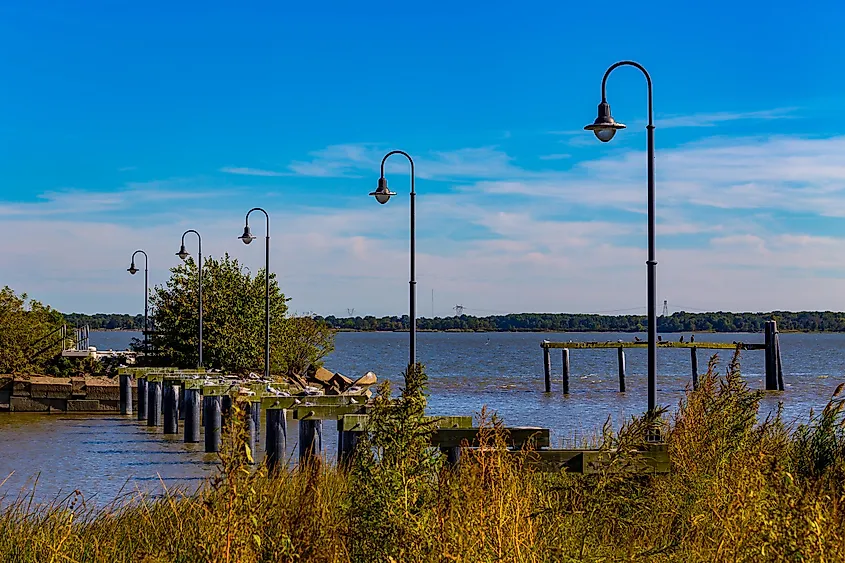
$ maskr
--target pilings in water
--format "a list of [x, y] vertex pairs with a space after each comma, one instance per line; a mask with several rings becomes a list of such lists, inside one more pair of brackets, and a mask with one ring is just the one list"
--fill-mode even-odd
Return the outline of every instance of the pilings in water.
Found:
[[133, 411], [132, 390], [132, 382], [130, 374], [119, 374], [119, 401], [120, 413], [123, 415], [131, 415]]
[[265, 459], [269, 470], [273, 472], [283, 461], [286, 448], [287, 429], [286, 418], [286, 410], [277, 408], [269, 408], [265, 410], [266, 425], [265, 434]]
[[545, 392], [550, 394], [551, 390], [551, 357], [549, 348], [544, 348], [544, 353], [545, 387]]
[[137, 418], [140, 422], [147, 418], [147, 396], [148, 390], [146, 377], [139, 377], [137, 380]]
[[179, 387], [173, 384], [169, 384], [164, 386], [164, 434], [177, 434], [178, 430], [178, 403]]
[[[765, 323], [765, 343], [721, 342], [695, 342], [691, 337], [690, 342], [684, 342], [682, 337], [678, 342], [658, 341], [657, 348], [690, 348], [690, 354], [693, 387], [697, 387], [699, 379], [697, 349], [736, 351], [734, 350], [765, 350], [765, 390], [784, 390], [783, 371], [780, 351], [777, 324], [774, 320]], [[562, 373], [563, 395], [569, 395], [570, 366], [569, 355], [570, 349], [602, 349], [617, 348], [619, 384], [619, 392], [626, 392], [626, 371], [625, 348], [647, 348], [648, 342], [636, 339], [632, 342], [618, 341], [614, 342], [551, 342], [547, 340], [542, 341], [540, 345], [543, 350], [544, 378], [544, 389], [547, 393], [551, 391], [551, 375], [552, 371], [550, 349], [562, 349]]]
[[625, 374], [626, 368], [625, 355], [624, 348], [620, 347], [617, 350], [618, 352], [617, 356], [618, 362], [619, 392], [626, 392], [625, 379]]
[[184, 396], [185, 414], [184, 431], [184, 441], [187, 443], [198, 443], [200, 439], [201, 409], [200, 411], [201, 398], [199, 389], [185, 389], [183, 394]]
[[766, 350], [765, 361], [765, 386], [766, 390], [784, 390], [781, 358], [779, 344], [779, 335], [776, 321], [772, 320], [765, 323], [764, 329]]
[[156, 427], [161, 424], [162, 406], [162, 381], [149, 381], [147, 385], [148, 389], [147, 400], [147, 427]]
[[320, 454], [322, 447], [322, 419], [299, 419], [299, 457], [300, 463], [309, 461]]
[[565, 396], [569, 394], [570, 365], [569, 349], [564, 348], [566, 349], [562, 349], [562, 391]]
[[695, 347], [690, 348], [691, 358], [691, 367], [693, 388], [698, 388], [698, 369], [697, 348]]
[[221, 440], [222, 416], [222, 401], [220, 396], [205, 396], [203, 399], [203, 416], [205, 431], [205, 453], [214, 453], [219, 451]]
[[[352, 457], [360, 437], [360, 432], [356, 432], [340, 430], [338, 433], [338, 461], [343, 466], [348, 466], [351, 461]], [[340, 421], [340, 425], [342, 425], [342, 421]]]

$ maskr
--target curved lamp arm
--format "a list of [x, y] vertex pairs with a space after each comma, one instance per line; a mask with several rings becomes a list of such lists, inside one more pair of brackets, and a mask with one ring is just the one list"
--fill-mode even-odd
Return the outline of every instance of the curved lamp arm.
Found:
[[650, 75], [644, 67], [638, 63], [633, 61], [620, 61], [610, 66], [607, 70], [603, 77], [601, 87], [602, 102], [607, 103], [606, 94], [606, 83], [608, 78], [612, 71], [621, 66], [632, 66], [640, 70], [644, 75], [647, 81], [648, 91], [648, 126], [653, 127], [653, 120], [652, 81]]
[[391, 156], [395, 154], [400, 154], [406, 157], [410, 163], [411, 171], [411, 194], [414, 195], [415, 193], [414, 181], [415, 173], [414, 169], [415, 165], [413, 160], [411, 156], [407, 153], [403, 151], [399, 150], [393, 150], [386, 154], [382, 160], [381, 164], [381, 168], [380, 172], [381, 178], [384, 178], [384, 169], [386, 160]]

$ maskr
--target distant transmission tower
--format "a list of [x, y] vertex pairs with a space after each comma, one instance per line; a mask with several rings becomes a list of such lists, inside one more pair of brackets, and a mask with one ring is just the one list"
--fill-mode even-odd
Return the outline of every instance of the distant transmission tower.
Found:
[[665, 317], [668, 316], [668, 300], [664, 300], [662, 315], [663, 316]]
[[347, 312], [349, 317], [353, 317], [355, 309], [353, 308], [347, 308]]
[[453, 307], [456, 313], [456, 316], [460, 316], [463, 315], [464, 307], [463, 305], [457, 305]]

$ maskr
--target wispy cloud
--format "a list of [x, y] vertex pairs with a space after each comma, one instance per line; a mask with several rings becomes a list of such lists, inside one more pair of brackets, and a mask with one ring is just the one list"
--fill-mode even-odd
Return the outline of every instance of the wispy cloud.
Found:
[[219, 171], [230, 174], [251, 176], [268, 177], [275, 177], [290, 176], [291, 174], [286, 172], [282, 172], [246, 167], [223, 167]]
[[670, 116], [656, 119], [656, 126], [662, 129], [686, 127], [713, 127], [728, 122], [746, 120], [771, 120], [795, 117], [796, 108], [789, 107], [747, 112], [720, 112]]
[[571, 154], [561, 153], [541, 155], [538, 158], [541, 160], [562, 160], [566, 159], [571, 158]]

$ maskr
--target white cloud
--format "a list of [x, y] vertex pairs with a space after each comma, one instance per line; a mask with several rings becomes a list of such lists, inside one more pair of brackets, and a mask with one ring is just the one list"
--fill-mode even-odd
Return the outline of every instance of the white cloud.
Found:
[[769, 120], [795, 117], [796, 108], [775, 108], [777, 109], [743, 112], [720, 112], [669, 116], [655, 120], [656, 127], [661, 129], [687, 127], [713, 127], [723, 123], [744, 120]]
[[[419, 295], [436, 290], [438, 303], [460, 303], [477, 310], [536, 311], [592, 311], [637, 308], [645, 302], [645, 154], [631, 150], [579, 164], [567, 172], [524, 170], [497, 147], [420, 154], [417, 170], [435, 179], [458, 180], [462, 186], [419, 195], [417, 211]], [[658, 151], [658, 298], [708, 309], [845, 309], [845, 238], [821, 236], [766, 219], [765, 214], [798, 211], [820, 215], [845, 215], [845, 166], [838, 157], [845, 149], [845, 136], [826, 139], [777, 137], [712, 140]], [[132, 250], [147, 249], [154, 283], [164, 281], [167, 267], [177, 263], [178, 235], [188, 227], [202, 230], [205, 253], [218, 256], [226, 252], [241, 258], [254, 273], [263, 265], [263, 251], [237, 241], [244, 216], [229, 209], [211, 210], [195, 204], [196, 192], [179, 190], [191, 183], [129, 184], [117, 193], [56, 192], [35, 203], [0, 206], [2, 240], [27, 242], [0, 246], [4, 282], [68, 311], [140, 311], [139, 282], [124, 272]], [[353, 203], [354, 208], [303, 208], [294, 194], [281, 193], [260, 203], [272, 215], [272, 265], [297, 310], [340, 315], [353, 306], [359, 313], [392, 314], [406, 310], [408, 266], [408, 206]], [[330, 174], [376, 175], [383, 150], [367, 145], [337, 145], [313, 154], [309, 165]], [[110, 218], [110, 211], [129, 208], [144, 220], [125, 224]], [[173, 198], [185, 199], [178, 220], [162, 218]], [[722, 209], [748, 209], [748, 215], [722, 217]], [[407, 170], [407, 162], [391, 161], [390, 175]], [[104, 211], [95, 222], [80, 210]]]
[[223, 167], [219, 171], [230, 174], [251, 176], [270, 177], [276, 177], [289, 176], [290, 173], [245, 167]]

